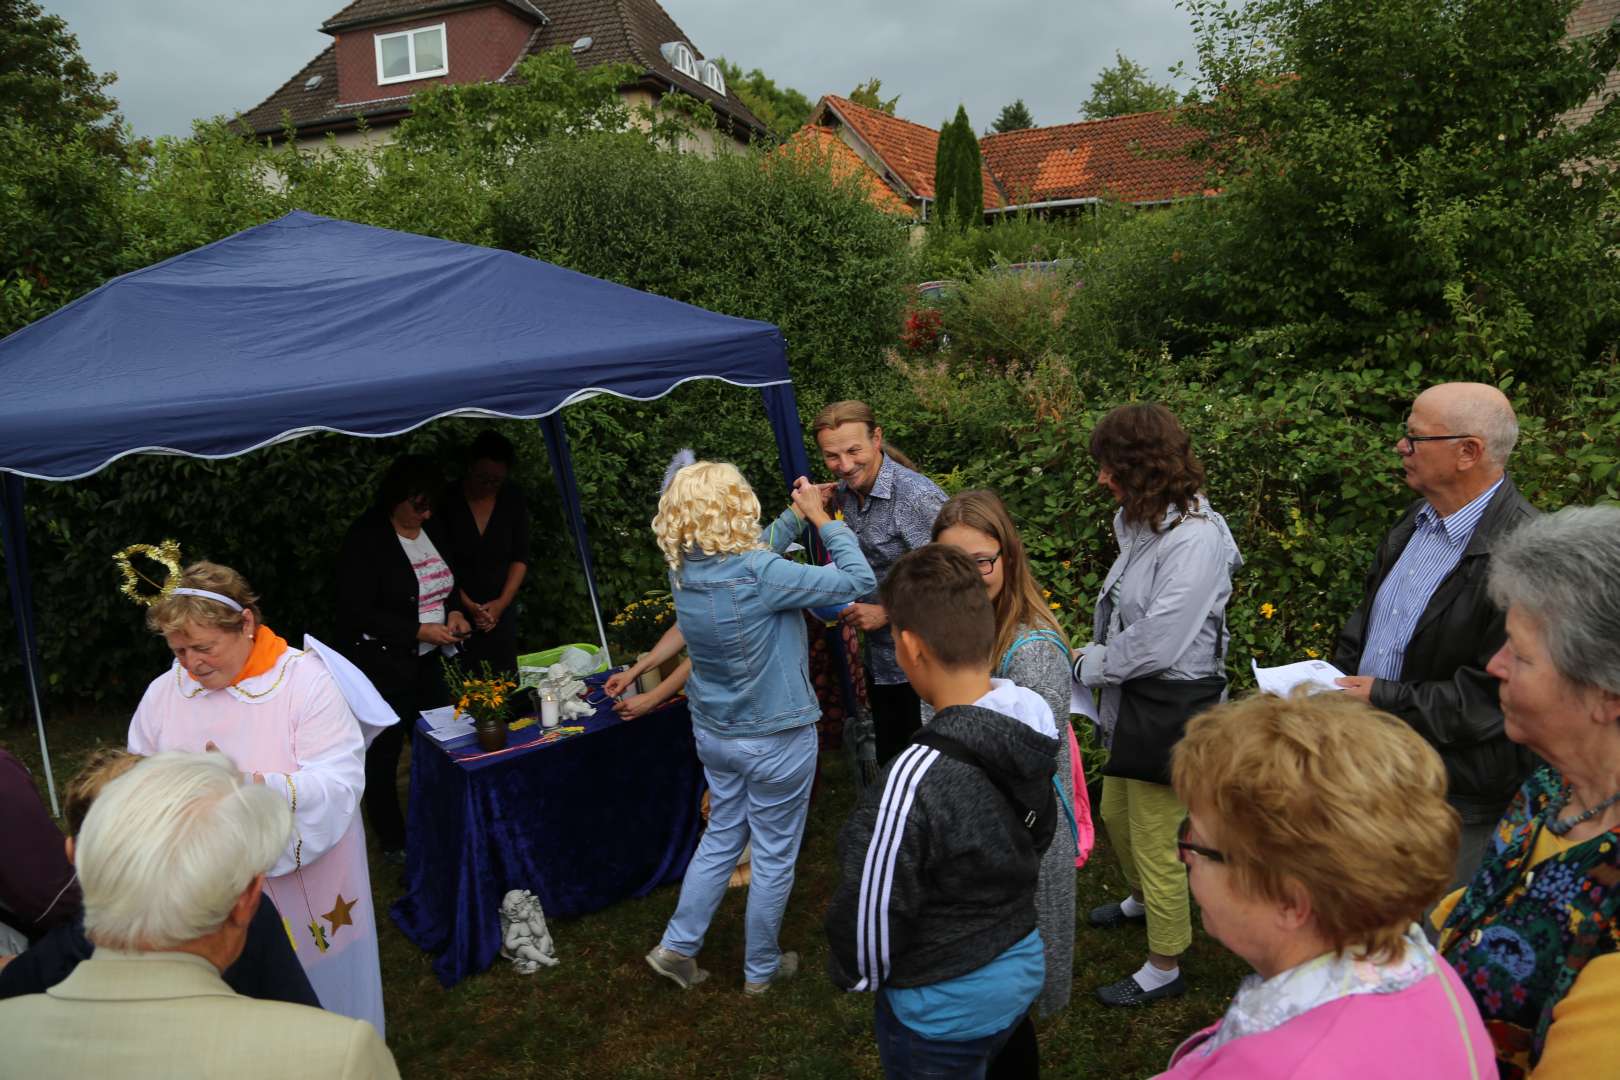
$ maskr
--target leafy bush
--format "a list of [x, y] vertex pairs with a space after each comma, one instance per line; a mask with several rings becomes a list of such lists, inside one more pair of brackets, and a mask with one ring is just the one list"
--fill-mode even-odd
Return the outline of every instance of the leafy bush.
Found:
[[1221, 173], [1226, 215], [1239, 241], [1196, 282], [1208, 301], [1224, 309], [1220, 323], [1240, 328], [1228, 357], [1248, 373], [1269, 366], [1268, 348], [1248, 349], [1245, 334], [1287, 335], [1298, 363], [1322, 367], [1401, 367], [1416, 361], [1433, 375], [1496, 381], [1508, 374], [1559, 383], [1599, 356], [1617, 326], [1616, 220], [1600, 212], [1616, 184], [1613, 163], [1620, 154], [1620, 102], [1613, 98], [1582, 122], [1566, 116], [1600, 91], [1620, 57], [1620, 31], [1567, 39], [1565, 26], [1579, 0], [1392, 0], [1370, 6], [1362, 0], [1258, 0], [1236, 9], [1226, 0], [1186, 0], [1199, 51], [1204, 105], [1184, 114], [1209, 137], [1205, 153]]
[[[1115, 503], [1095, 482], [1089, 432], [1103, 412], [1127, 400], [1160, 400], [1181, 418], [1208, 473], [1209, 499], [1227, 519], [1245, 559], [1229, 609], [1231, 675], [1237, 685], [1249, 685], [1248, 662], [1275, 663], [1328, 653], [1341, 622], [1360, 599], [1367, 567], [1376, 544], [1413, 497], [1400, 478], [1393, 446], [1410, 401], [1428, 382], [1420, 368], [1310, 373], [1283, 370], [1234, 389], [1211, 358], [1176, 361], [1165, 355], [1126, 354], [1110, 365], [1076, 365], [1051, 354], [1026, 378], [1011, 381], [992, 372], [903, 363], [918, 405], [935, 423], [920, 423], [907, 448], [951, 490], [982, 486], [1000, 491], [1018, 523], [1038, 579], [1051, 594], [1059, 617], [1077, 641], [1091, 638], [1090, 613], [1101, 581], [1117, 552], [1111, 526]], [[1616, 498], [1620, 475], [1620, 366], [1612, 358], [1580, 375], [1568, 400], [1551, 409], [1521, 408], [1524, 436], [1511, 471], [1526, 496], [1544, 509]]]
[[936, 227], [933, 223], [924, 231], [923, 240], [914, 253], [911, 273], [915, 281], [958, 279], [988, 267], [1010, 263], [1072, 259], [1097, 242], [1118, 215], [1116, 211], [1106, 210], [1096, 213], [1087, 212], [1073, 217], [1040, 217], [1030, 213], [1002, 214], [989, 224], [966, 229]]

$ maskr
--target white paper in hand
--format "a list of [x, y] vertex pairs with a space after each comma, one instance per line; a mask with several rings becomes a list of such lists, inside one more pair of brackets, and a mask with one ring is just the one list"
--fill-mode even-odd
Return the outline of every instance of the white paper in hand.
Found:
[[1071, 714], [1076, 714], [1084, 717], [1095, 723], [1099, 722], [1098, 713], [1093, 690], [1074, 679], [1071, 683], [1071, 701], [1070, 706]]
[[1263, 692], [1285, 697], [1297, 686], [1305, 685], [1311, 694], [1327, 691], [1342, 691], [1342, 687], [1337, 686], [1333, 680], [1344, 677], [1344, 673], [1331, 664], [1320, 660], [1310, 660], [1261, 669], [1252, 658], [1251, 666], [1259, 689]]

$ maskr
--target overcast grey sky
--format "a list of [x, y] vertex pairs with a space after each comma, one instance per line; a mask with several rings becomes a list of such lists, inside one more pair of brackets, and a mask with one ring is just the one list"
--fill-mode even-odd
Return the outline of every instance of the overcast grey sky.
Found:
[[[756, 67], [814, 100], [824, 93], [844, 94], [871, 75], [882, 78], [885, 96], [901, 95], [897, 115], [936, 127], [964, 103], [975, 128], [985, 130], [1004, 105], [1021, 96], [1041, 126], [1073, 121], [1098, 71], [1112, 63], [1116, 49], [1145, 66], [1157, 81], [1170, 81], [1169, 68], [1179, 60], [1193, 66], [1193, 47], [1186, 15], [1170, 0], [940, 0], [927, 5], [859, 0], [661, 0], [703, 56], [723, 55], [747, 70]], [[193, 119], [248, 110], [265, 98], [330, 43], [318, 25], [345, 6], [348, 0], [280, 0], [269, 4], [224, 0], [39, 0], [45, 9], [66, 19], [94, 69], [118, 73], [112, 92], [138, 135], [187, 134]]]

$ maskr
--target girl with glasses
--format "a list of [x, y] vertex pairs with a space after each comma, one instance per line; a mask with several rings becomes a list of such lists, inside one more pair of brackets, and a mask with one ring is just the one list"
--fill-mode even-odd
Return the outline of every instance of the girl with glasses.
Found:
[[[1031, 573], [1026, 553], [1016, 528], [1002, 500], [991, 490], [970, 490], [955, 495], [944, 504], [932, 527], [932, 540], [960, 549], [974, 560], [988, 591], [996, 621], [996, 640], [992, 655], [992, 674], [1041, 695], [1051, 709], [1058, 731], [1057, 778], [1060, 800], [1066, 810], [1074, 803], [1075, 787], [1070, 751], [1068, 641]], [[1068, 1006], [1073, 973], [1076, 831], [1063, 821], [1043, 858], [1036, 894], [1038, 925], [1045, 950], [1046, 981], [1034, 1010], [1045, 1020]], [[1078, 808], [1086, 823], [1084, 848], [1090, 849], [1089, 806]]]

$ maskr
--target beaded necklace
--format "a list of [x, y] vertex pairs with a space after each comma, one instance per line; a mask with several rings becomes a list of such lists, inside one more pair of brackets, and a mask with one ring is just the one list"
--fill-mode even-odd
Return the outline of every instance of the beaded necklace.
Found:
[[[1555, 836], [1563, 837], [1579, 825], [1595, 817], [1620, 801], [1620, 791], [1618, 791], [1574, 818], [1564, 818], [1554, 817], [1547, 821], [1547, 827]], [[1569, 788], [1562, 803], [1559, 808], [1560, 812], [1568, 806], [1569, 801], [1573, 794], [1573, 789]]]

